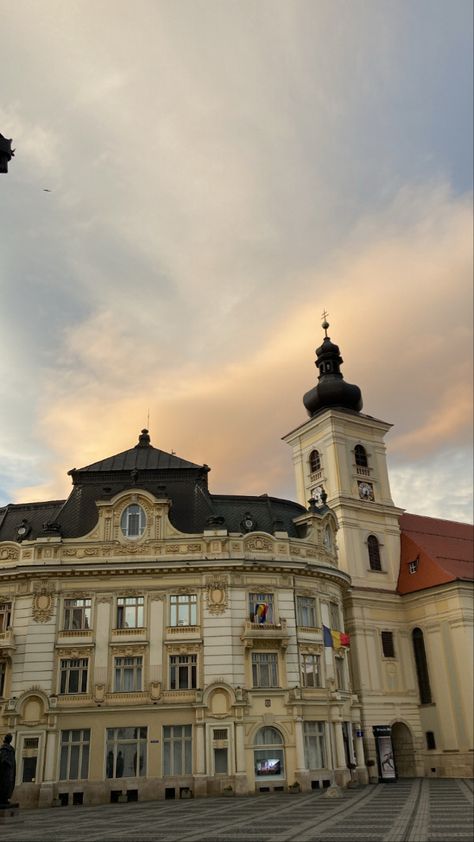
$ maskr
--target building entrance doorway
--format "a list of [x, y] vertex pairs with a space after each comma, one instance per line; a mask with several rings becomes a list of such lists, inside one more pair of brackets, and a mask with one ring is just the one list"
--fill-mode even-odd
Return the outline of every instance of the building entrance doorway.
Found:
[[409, 729], [404, 723], [397, 722], [392, 725], [391, 733], [395, 765], [398, 777], [402, 778], [407, 777], [415, 777], [415, 758], [412, 735]]

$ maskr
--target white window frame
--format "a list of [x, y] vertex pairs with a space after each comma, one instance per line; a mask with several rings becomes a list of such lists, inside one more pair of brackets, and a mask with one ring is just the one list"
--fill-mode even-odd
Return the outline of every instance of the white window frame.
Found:
[[117, 597], [116, 614], [116, 629], [135, 628], [144, 628], [144, 596], [135, 596], [129, 596]]
[[[316, 598], [304, 595], [300, 595], [296, 594], [296, 603], [297, 625], [310, 628], [318, 628], [318, 615]], [[307, 612], [312, 615], [313, 622], [303, 622], [305, 612]], [[313, 604], [311, 606], [307, 605], [303, 605], [304, 602]]]
[[72, 598], [64, 597], [63, 630], [69, 631], [74, 630], [89, 630], [91, 627], [92, 598]]
[[170, 690], [189, 690], [197, 688], [198, 666], [198, 657], [196, 653], [186, 653], [182, 654], [171, 654], [169, 657], [169, 684]]
[[[59, 671], [59, 695], [75, 695], [87, 693], [88, 683], [89, 661], [88, 657], [80, 658], [60, 658]], [[78, 678], [77, 680], [78, 690], [71, 689], [71, 683], [72, 674], [78, 672]]]
[[274, 593], [259, 593], [249, 592], [248, 598], [249, 610], [249, 617], [252, 622], [259, 622], [255, 618], [255, 606], [262, 603], [268, 604], [268, 608], [265, 622], [272, 624], [275, 622], [274, 617]]
[[[122, 727], [106, 729], [106, 746], [105, 751], [106, 767], [105, 774], [107, 779], [120, 778], [144, 777], [147, 773], [147, 748], [148, 730], [147, 726]], [[134, 750], [131, 764], [126, 764], [129, 747]], [[120, 770], [120, 756], [120, 754], [124, 762]], [[138, 732], [135, 734], [126, 734], [122, 732]], [[109, 754], [113, 755], [109, 762]], [[109, 774], [110, 770], [114, 774]]]
[[[311, 770], [315, 770], [327, 768], [327, 753], [326, 726], [323, 721], [311, 720], [303, 722], [303, 735], [305, 760], [307, 768]], [[311, 765], [311, 760], [315, 757], [320, 760], [320, 764]]]
[[12, 615], [13, 605], [11, 601], [7, 601], [3, 602], [0, 602], [0, 632], [4, 632], [8, 630], [11, 626], [11, 621]]
[[170, 621], [169, 625], [172, 627], [183, 626], [193, 626], [197, 625], [197, 593], [188, 593], [186, 594], [171, 594], [169, 600]]
[[[59, 781], [82, 780], [87, 780], [89, 773], [90, 747], [90, 729], [66, 729], [61, 731], [59, 766]], [[77, 775], [71, 775], [71, 760], [74, 749], [78, 749], [77, 768]], [[66, 773], [63, 777], [63, 763], [64, 764]], [[74, 734], [79, 735], [74, 738]]]
[[317, 653], [301, 653], [301, 671], [302, 687], [312, 689], [318, 689], [322, 687], [321, 660], [321, 655]]
[[125, 507], [120, 516], [120, 527], [123, 534], [128, 540], [139, 540], [144, 534], [146, 527], [146, 514], [142, 506], [137, 503], [131, 503]]
[[192, 744], [192, 725], [189, 724], [185, 725], [163, 725], [163, 777], [169, 777], [187, 775], [191, 775], [193, 771]]
[[140, 655], [136, 656], [116, 656], [114, 659], [114, 692], [138, 692], [142, 690], [143, 670], [143, 656]]
[[255, 688], [271, 688], [279, 686], [279, 674], [278, 653], [274, 652], [257, 652], [251, 652], [252, 666], [252, 686]]

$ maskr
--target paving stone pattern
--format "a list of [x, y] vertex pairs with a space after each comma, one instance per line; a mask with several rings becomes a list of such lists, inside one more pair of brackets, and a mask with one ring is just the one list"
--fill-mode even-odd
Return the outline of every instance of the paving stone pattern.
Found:
[[244, 798], [216, 798], [106, 805], [98, 807], [70, 807], [20, 811], [20, 818], [1, 825], [0, 838], [3, 842], [146, 842], [153, 840], [157, 842], [472, 842], [474, 834], [473, 809], [473, 782], [463, 780], [403, 779], [395, 783], [372, 785], [342, 791], [340, 797], [330, 798], [321, 792], [306, 794], [268, 794]]

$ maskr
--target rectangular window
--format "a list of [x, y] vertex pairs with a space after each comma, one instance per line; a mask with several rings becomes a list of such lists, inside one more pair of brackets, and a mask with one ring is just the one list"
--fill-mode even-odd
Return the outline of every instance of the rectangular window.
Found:
[[383, 656], [389, 658], [394, 658], [395, 656], [393, 633], [390, 631], [382, 631], [381, 634], [382, 644]]
[[425, 737], [426, 735], [426, 741], [427, 749], [430, 750], [435, 750], [436, 748], [436, 744], [434, 732], [430, 731], [427, 731]]
[[76, 658], [74, 659], [61, 659], [60, 664], [60, 688], [59, 692], [62, 694], [68, 694], [87, 693], [88, 663], [88, 658]]
[[339, 604], [331, 602], [329, 604], [329, 612], [330, 628], [333, 630], [341, 630]]
[[24, 783], [35, 782], [36, 778], [37, 759], [38, 761], [37, 755], [32, 756], [22, 757], [22, 782]]
[[197, 624], [197, 594], [170, 595], [170, 626], [193, 626]]
[[301, 659], [302, 663], [302, 686], [309, 688], [318, 688], [322, 686], [321, 677], [321, 667], [320, 662], [321, 660], [319, 655], [309, 654], [303, 654]]
[[64, 599], [64, 630], [85, 630], [91, 628], [91, 599], [87, 598], [82, 599]]
[[249, 593], [249, 617], [251, 622], [260, 623], [274, 623], [274, 616], [273, 593]]
[[346, 678], [344, 658], [339, 657], [335, 657], [335, 671], [336, 687], [338, 690], [342, 690], [346, 689]]
[[228, 774], [228, 752], [227, 748], [214, 748], [214, 770], [215, 774]]
[[90, 729], [61, 730], [61, 741], [60, 772], [59, 776], [60, 780], [88, 779], [90, 738]]
[[4, 632], [10, 627], [11, 623], [12, 603], [10, 602], [0, 602], [0, 632]]
[[6, 679], [6, 662], [2, 661], [0, 663], [0, 697], [3, 697], [4, 695]]
[[117, 598], [117, 628], [142, 628], [144, 625], [144, 596], [132, 596], [130, 597], [121, 597]]
[[308, 721], [303, 723], [304, 744], [305, 752], [305, 758], [307, 767], [312, 770], [320, 769], [326, 767], [326, 759], [325, 742], [324, 723], [317, 721]]
[[170, 655], [170, 689], [179, 690], [193, 689], [197, 687], [197, 654], [187, 654], [185, 655]]
[[114, 671], [114, 688], [115, 692], [129, 692], [142, 690], [142, 665], [143, 659], [141, 655], [134, 657], [116, 657]]
[[274, 687], [278, 687], [278, 657], [276, 653], [260, 653], [256, 652], [252, 654], [252, 672], [253, 686], [265, 688]]
[[163, 773], [165, 776], [188, 775], [192, 774], [192, 725], [179, 725], [177, 726], [163, 726]]
[[107, 778], [135, 777], [146, 775], [146, 762], [147, 728], [142, 727], [107, 728], [106, 767]]
[[313, 627], [317, 627], [316, 610], [316, 601], [313, 597], [297, 596], [296, 599], [297, 624], [300, 626]]

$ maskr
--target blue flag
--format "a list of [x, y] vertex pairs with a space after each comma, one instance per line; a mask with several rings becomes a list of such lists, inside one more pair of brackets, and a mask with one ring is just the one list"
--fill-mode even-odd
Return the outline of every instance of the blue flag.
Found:
[[332, 636], [331, 631], [329, 628], [324, 625], [322, 626], [323, 632], [323, 638], [324, 646], [327, 647], [333, 647], [333, 640]]

